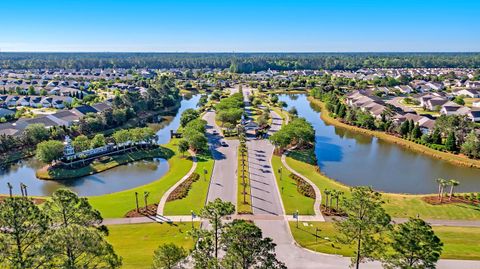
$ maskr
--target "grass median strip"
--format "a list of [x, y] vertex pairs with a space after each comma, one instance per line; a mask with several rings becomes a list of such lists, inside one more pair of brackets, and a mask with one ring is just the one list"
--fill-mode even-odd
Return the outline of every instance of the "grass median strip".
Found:
[[[336, 230], [333, 222], [300, 222], [297, 229], [295, 221], [289, 223], [293, 236], [297, 243], [303, 247], [314, 251], [345, 256], [353, 256], [354, 245], [346, 245], [335, 242]], [[437, 227], [432, 228], [444, 244], [443, 251], [441, 257], [443, 259], [461, 259], [480, 260], [480, 246], [478, 243], [480, 239], [480, 227], [449, 227], [445, 226]]]
[[[250, 178], [248, 160], [248, 154], [246, 151], [244, 154], [244, 163], [242, 163], [242, 146], [240, 145], [238, 152], [237, 185], [238, 183], [237, 192], [237, 212], [240, 214], [253, 214], [251, 194]], [[242, 166], [244, 170], [242, 174]]]
[[[154, 250], [158, 248], [159, 245], [167, 243], [173, 243], [188, 250], [193, 247], [193, 239], [187, 234], [191, 229], [191, 223], [179, 223], [169, 224], [165, 223], [161, 224], [156, 223], [140, 224], [113, 225], [108, 226], [109, 232], [107, 239], [113, 246], [117, 254], [123, 258], [123, 264], [122, 269], [143, 269], [151, 268]], [[198, 222], [193, 225], [198, 226]]]
[[197, 166], [194, 172], [201, 176], [197, 181], [193, 182], [187, 196], [185, 198], [177, 200], [167, 202], [165, 205], [164, 212], [165, 215], [190, 215], [192, 210], [197, 214], [199, 213], [200, 209], [204, 207], [207, 198], [209, 185], [214, 163], [214, 161], [209, 152], [208, 154], [204, 155], [200, 154], [197, 155]]
[[119, 218], [124, 216], [129, 211], [136, 208], [135, 197], [135, 192], [139, 192], [139, 195], [143, 195], [144, 191], [148, 191], [150, 194], [148, 200], [152, 203], [158, 203], [165, 192], [179, 180], [188, 173], [193, 164], [191, 158], [182, 158], [178, 152], [177, 139], [172, 139], [169, 143], [163, 146], [173, 151], [174, 155], [168, 160], [169, 166], [169, 171], [161, 178], [148, 184], [131, 189], [110, 194], [89, 197], [89, 200], [93, 207], [99, 210], [104, 218]]
[[[479, 208], [473, 205], [463, 204], [451, 204], [433, 205], [421, 200], [426, 195], [417, 195], [399, 194], [383, 193], [382, 195], [385, 201], [384, 207], [391, 216], [401, 218], [414, 217], [418, 214], [420, 218], [427, 219], [463, 220], [480, 220], [480, 212]], [[331, 179], [324, 175], [318, 172], [316, 166], [309, 164], [287, 157], [287, 162], [290, 167], [309, 179], [323, 192], [326, 189], [333, 189], [343, 191], [347, 198], [350, 194], [349, 187]]]

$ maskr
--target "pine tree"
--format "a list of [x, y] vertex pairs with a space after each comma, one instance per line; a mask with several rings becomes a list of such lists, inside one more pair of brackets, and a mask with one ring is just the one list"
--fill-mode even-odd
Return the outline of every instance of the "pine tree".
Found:
[[456, 139], [454, 132], [450, 132], [446, 140], [445, 146], [447, 150], [454, 152], [457, 152], [458, 150]]

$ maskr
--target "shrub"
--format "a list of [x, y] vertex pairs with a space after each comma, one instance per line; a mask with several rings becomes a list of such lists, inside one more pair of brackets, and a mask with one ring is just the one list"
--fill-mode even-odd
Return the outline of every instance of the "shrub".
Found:
[[197, 181], [200, 177], [201, 176], [197, 173], [193, 173], [183, 182], [168, 196], [167, 201], [171, 201], [185, 198], [187, 196], [192, 184]]
[[300, 177], [292, 173], [289, 175], [297, 184], [297, 191], [301, 194], [307, 197], [315, 199], [315, 192], [312, 186], [303, 179]]

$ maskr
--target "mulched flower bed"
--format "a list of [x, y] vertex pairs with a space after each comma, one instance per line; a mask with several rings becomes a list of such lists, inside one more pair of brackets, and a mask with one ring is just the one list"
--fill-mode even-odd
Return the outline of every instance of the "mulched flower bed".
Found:
[[200, 177], [201, 176], [197, 173], [193, 173], [183, 182], [168, 196], [167, 201], [171, 201], [181, 199], [186, 197], [187, 196], [192, 184], [197, 181]]
[[449, 197], [444, 197], [442, 201], [443, 202], [440, 202], [440, 198], [437, 196], [424, 196], [426, 197], [422, 197], [422, 200], [432, 205], [449, 204], [457, 203], [461, 203], [473, 205], [480, 205], [480, 201], [476, 199], [472, 200], [470, 197], [466, 198], [462, 196], [455, 196], [451, 198], [451, 201]]
[[157, 212], [158, 204], [151, 204], [150, 206], [149, 204], [145, 210], [145, 207], [140, 207], [138, 213], [136, 209], [134, 209], [126, 213], [125, 216], [127, 218], [139, 217], [150, 216], [156, 216], [157, 214]]
[[347, 216], [346, 213], [343, 212], [339, 210], [338, 212], [335, 208], [328, 208], [328, 209], [322, 204], [320, 209], [321, 209], [322, 214], [326, 216], [336, 216], [343, 217]]
[[[34, 203], [38, 205], [43, 203], [47, 200], [44, 198], [31, 198], [30, 196], [30, 199], [32, 199]], [[0, 202], [1, 202], [6, 198], [9, 196], [0, 196]]]

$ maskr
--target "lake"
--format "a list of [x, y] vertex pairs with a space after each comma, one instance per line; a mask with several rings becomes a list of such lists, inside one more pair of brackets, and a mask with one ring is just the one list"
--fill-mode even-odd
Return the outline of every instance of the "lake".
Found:
[[287, 103], [289, 108], [293, 107], [297, 109], [299, 117], [304, 117], [312, 124], [316, 132], [316, 140], [315, 149], [318, 165], [324, 174], [338, 181], [350, 186], [368, 185], [377, 190], [386, 192], [419, 194], [436, 193], [438, 188], [435, 178], [457, 179], [460, 183], [456, 190], [464, 192], [480, 192], [480, 169], [458, 166], [451, 163], [409, 150], [395, 144], [389, 143], [368, 135], [361, 134], [327, 124], [321, 119], [319, 110], [310, 104], [305, 94], [294, 95], [279, 95], [279, 99]]

